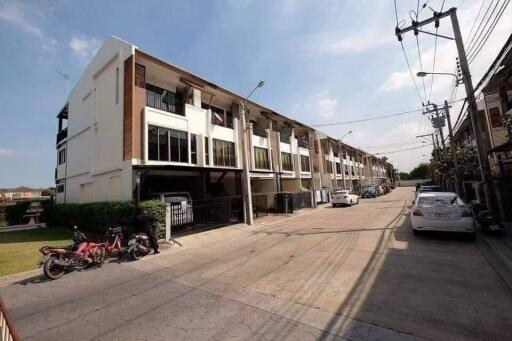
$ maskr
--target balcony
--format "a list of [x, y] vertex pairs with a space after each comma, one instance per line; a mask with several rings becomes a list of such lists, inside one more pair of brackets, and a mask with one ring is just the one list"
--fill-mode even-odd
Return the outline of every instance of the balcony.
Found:
[[169, 91], [146, 83], [146, 105], [150, 107], [164, 111], [183, 116], [185, 115], [184, 110], [184, 105], [181, 98], [180, 94]]
[[56, 140], [56, 144], [58, 144], [62, 141], [67, 138], [68, 134], [68, 131], [67, 127], [58, 132], [57, 135]]
[[284, 131], [280, 131], [280, 142], [288, 144], [290, 144], [290, 137], [291, 135], [289, 131], [288, 132]]
[[260, 137], [267, 138], [267, 131], [265, 129], [257, 127], [253, 127], [253, 135], [259, 136]]
[[309, 144], [308, 137], [306, 136], [299, 136], [301, 137], [297, 137], [298, 147], [302, 148], [309, 149]]

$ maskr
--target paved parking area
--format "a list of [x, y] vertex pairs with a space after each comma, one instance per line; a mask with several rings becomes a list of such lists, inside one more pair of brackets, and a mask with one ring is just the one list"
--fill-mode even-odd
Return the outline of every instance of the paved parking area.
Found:
[[127, 340], [227, 340], [329, 340], [472, 339], [510, 340], [512, 333], [512, 295], [510, 289], [471, 241], [456, 237], [439, 235], [415, 237], [410, 229], [407, 211], [413, 189], [398, 188], [394, 192], [376, 199], [361, 200], [359, 205], [342, 208], [321, 207], [315, 210], [304, 210], [290, 217], [268, 217], [258, 221], [255, 227], [240, 225], [210, 231], [177, 239], [180, 244], [157, 256], [149, 256], [140, 261], [107, 264], [104, 268], [70, 274], [57, 281], [48, 282], [35, 277], [0, 288], [0, 293], [8, 305], [24, 340]]

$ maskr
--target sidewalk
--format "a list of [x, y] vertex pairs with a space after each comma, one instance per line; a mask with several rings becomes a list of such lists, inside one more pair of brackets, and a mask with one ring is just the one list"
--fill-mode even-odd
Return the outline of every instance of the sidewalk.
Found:
[[476, 245], [495, 269], [507, 285], [508, 287], [512, 289], [512, 222], [506, 222], [500, 234], [498, 235], [492, 235], [478, 230]]

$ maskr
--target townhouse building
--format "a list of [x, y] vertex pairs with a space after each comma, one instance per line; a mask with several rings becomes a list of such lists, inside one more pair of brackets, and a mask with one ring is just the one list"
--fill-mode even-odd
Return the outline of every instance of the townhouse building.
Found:
[[[132, 44], [115, 37], [109, 37], [104, 42], [70, 93], [58, 114], [57, 151], [57, 163], [55, 174], [57, 203], [79, 203], [141, 199], [151, 198], [155, 193], [180, 192], [189, 193], [194, 204], [194, 220], [203, 214], [196, 209], [205, 207], [204, 215], [216, 212], [215, 217], [226, 222], [247, 220], [257, 211], [268, 211], [275, 208], [275, 193], [290, 192], [305, 206], [314, 206], [312, 194], [316, 189], [341, 187], [345, 177], [342, 169], [351, 169], [347, 181], [362, 181], [370, 177], [364, 172], [364, 153], [370, 161], [372, 156], [345, 145], [326, 149], [329, 162], [322, 162], [322, 168], [316, 167], [314, 161], [319, 155], [312, 150], [313, 140], [321, 134], [308, 126], [287, 117], [154, 56]], [[329, 185], [318, 184], [314, 179], [330, 179]], [[334, 140], [326, 136], [322, 140]]]

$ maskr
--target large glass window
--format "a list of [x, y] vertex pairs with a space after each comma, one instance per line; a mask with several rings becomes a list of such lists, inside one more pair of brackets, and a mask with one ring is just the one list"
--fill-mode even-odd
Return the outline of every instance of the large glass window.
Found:
[[330, 160], [326, 160], [325, 162], [326, 170], [327, 173], [333, 173], [333, 171], [332, 162]]
[[293, 166], [292, 157], [291, 153], [281, 152], [282, 169], [285, 171], [293, 171]]
[[209, 155], [209, 141], [208, 137], [205, 136], [204, 141], [204, 148], [205, 164], [208, 165], [210, 164]]
[[222, 166], [235, 167], [235, 147], [233, 142], [224, 141], [215, 139], [213, 139], [213, 151], [214, 165], [218, 166]]
[[341, 163], [337, 162], [336, 163], [336, 172], [337, 174], [341, 174], [342, 172], [341, 167]]
[[64, 148], [58, 151], [58, 165], [64, 164], [66, 161], [66, 148]]
[[197, 164], [197, 137], [195, 134], [191, 134], [191, 163], [193, 164]]
[[304, 172], [310, 172], [310, 161], [309, 156], [303, 155], [301, 155], [301, 171]]
[[259, 147], [254, 147], [254, 152], [255, 168], [260, 169], [270, 169], [270, 166], [268, 153], [267, 149]]
[[188, 162], [188, 140], [186, 132], [160, 127], [152, 126], [148, 126], [148, 159], [156, 161]]

